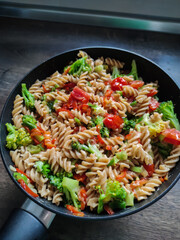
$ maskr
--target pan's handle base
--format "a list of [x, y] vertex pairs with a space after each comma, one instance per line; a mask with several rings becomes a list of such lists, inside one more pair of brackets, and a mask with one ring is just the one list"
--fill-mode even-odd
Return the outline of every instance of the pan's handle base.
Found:
[[17, 240], [15, 239], [22, 240], [43, 240], [47, 229], [38, 219], [28, 212], [22, 209], [14, 209], [8, 219], [3, 226], [0, 232], [0, 239], [3, 240]]

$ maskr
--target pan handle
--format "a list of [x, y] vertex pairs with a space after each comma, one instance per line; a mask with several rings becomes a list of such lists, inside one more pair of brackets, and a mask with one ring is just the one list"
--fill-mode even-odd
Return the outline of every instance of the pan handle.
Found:
[[22, 240], [42, 240], [43, 238], [46, 234], [49, 227], [55, 216], [55, 214], [51, 212], [44, 209], [35, 203], [28, 199], [27, 199], [20, 209], [14, 209], [12, 213], [10, 215], [8, 219], [3, 226], [0, 232], [0, 239], [3, 240], [11, 240], [15, 239]]

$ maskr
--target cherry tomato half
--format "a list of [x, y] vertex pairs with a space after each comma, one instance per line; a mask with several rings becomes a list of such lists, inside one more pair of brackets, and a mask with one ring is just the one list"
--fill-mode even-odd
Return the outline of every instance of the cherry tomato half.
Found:
[[106, 127], [112, 129], [116, 129], [121, 128], [122, 123], [124, 122], [123, 120], [120, 116], [111, 114], [109, 114], [105, 117], [104, 121], [103, 121]]
[[150, 164], [146, 165], [144, 162], [143, 167], [145, 168], [148, 173], [148, 177], [151, 177], [154, 172], [154, 164]]
[[180, 145], [180, 131], [179, 131], [175, 129], [167, 129], [161, 133], [164, 137], [163, 141], [164, 141], [171, 144], [176, 145]]
[[122, 90], [122, 86], [124, 85], [128, 85], [128, 82], [124, 79], [121, 77], [119, 77], [115, 79], [111, 82], [111, 88], [113, 91]]
[[147, 94], [148, 98], [150, 96], [151, 97], [157, 94], [159, 92], [155, 89], [153, 89]]
[[90, 95], [86, 93], [86, 92], [81, 89], [77, 87], [74, 87], [73, 91], [71, 92], [70, 96], [74, 98], [74, 99], [83, 103], [87, 103], [89, 101], [90, 97]]
[[132, 81], [130, 84], [130, 86], [136, 89], [137, 89], [143, 86], [144, 84], [144, 82], [143, 81], [135, 80], [137, 81]]
[[149, 106], [149, 110], [150, 112], [154, 111], [158, 108], [160, 104], [159, 103], [156, 99], [152, 98], [151, 98]]

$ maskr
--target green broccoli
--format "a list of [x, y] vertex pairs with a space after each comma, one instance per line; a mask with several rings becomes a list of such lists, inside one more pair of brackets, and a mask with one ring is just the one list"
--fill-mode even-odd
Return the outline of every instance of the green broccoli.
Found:
[[96, 104], [88, 103], [88, 104], [91, 108], [92, 109], [92, 113], [95, 115], [101, 115], [99, 114], [104, 113], [104, 109], [100, 106]]
[[107, 183], [106, 191], [104, 194], [100, 187], [98, 187], [100, 195], [99, 200], [97, 211], [99, 215], [103, 210], [103, 206], [108, 203], [111, 208], [114, 209], [118, 208], [122, 209], [126, 207], [126, 203], [125, 198], [126, 200], [126, 195], [127, 195], [125, 190], [120, 184], [118, 181], [114, 181], [109, 180]]
[[36, 145], [29, 145], [27, 148], [28, 151], [32, 154], [36, 154], [44, 150], [46, 150], [41, 146], [43, 145], [40, 144]]
[[38, 172], [42, 173], [43, 176], [49, 178], [51, 174], [51, 165], [46, 161], [37, 161], [34, 165], [34, 166], [37, 170]]
[[70, 67], [70, 69], [68, 73], [76, 77], [79, 76], [80, 76], [81, 73], [84, 72], [88, 71], [89, 72], [92, 70], [89, 64], [86, 63], [86, 57], [87, 59], [86, 55], [85, 57], [79, 59], [73, 63]]
[[34, 95], [33, 95], [28, 91], [25, 83], [22, 83], [22, 95], [24, 99], [25, 104], [28, 109], [33, 110], [35, 106], [35, 99]]
[[128, 160], [127, 159], [127, 155], [126, 151], [122, 151], [117, 153], [116, 154], [111, 160], [108, 165], [109, 166], [114, 166], [120, 161]]
[[109, 137], [110, 131], [107, 127], [103, 127], [100, 129], [100, 133], [103, 138]]
[[49, 108], [50, 112], [54, 111], [54, 105], [56, 100], [51, 100], [53, 101], [49, 101], [48, 100], [47, 105]]
[[6, 147], [10, 149], [14, 149], [14, 150], [21, 146], [26, 146], [32, 143], [32, 140], [29, 133], [23, 128], [16, 130], [15, 126], [9, 123], [6, 123], [7, 131], [9, 132], [6, 138], [6, 143], [7, 141]]
[[138, 119], [132, 119], [128, 120], [127, 118], [122, 119], [124, 120], [124, 123], [123, 128], [124, 134], [129, 134], [130, 129], [133, 128], [134, 130], [137, 120]]
[[36, 128], [36, 124], [37, 122], [35, 118], [33, 116], [29, 115], [23, 115], [22, 121], [24, 122], [22, 123], [24, 127], [25, 126], [26, 126], [31, 130], [35, 128]]
[[112, 79], [114, 79], [118, 77], [120, 77], [120, 72], [116, 66], [113, 67], [112, 75]]
[[104, 69], [103, 65], [99, 65], [95, 67], [94, 70], [94, 71], [98, 73], [102, 72], [103, 68]]
[[174, 106], [172, 102], [173, 101], [168, 101], [166, 102], [162, 102], [157, 110], [158, 112], [163, 114], [163, 120], [165, 121], [170, 120], [170, 126], [173, 128], [175, 128], [180, 131], [180, 125], [177, 117], [175, 113], [174, 112]]
[[167, 158], [170, 154], [171, 150], [172, 152], [173, 145], [171, 144], [164, 143], [158, 142], [157, 143], [153, 143], [154, 146], [158, 147], [158, 151], [161, 155], [163, 158], [163, 159]]
[[137, 70], [136, 62], [137, 61], [133, 60], [132, 61], [131, 67], [132, 65], [131, 72], [127, 75], [133, 75], [134, 79], [137, 80], [138, 79], [138, 75]]
[[78, 199], [78, 191], [80, 190], [79, 181], [66, 177], [64, 177], [62, 181], [62, 185], [63, 191], [65, 195], [67, 204], [73, 205], [72, 204], [77, 208], [79, 209], [80, 207], [80, 203]]
[[105, 128], [103, 121], [105, 119], [101, 116], [97, 116], [96, 118], [92, 120], [94, 124], [92, 125], [95, 126], [99, 125], [101, 127], [100, 132], [101, 136], [104, 137], [109, 137], [110, 130], [106, 127]]
[[60, 177], [58, 177], [54, 175], [50, 175], [49, 177], [50, 181], [50, 184], [54, 186], [61, 192], [63, 192], [62, 184], [62, 180], [64, 180]]

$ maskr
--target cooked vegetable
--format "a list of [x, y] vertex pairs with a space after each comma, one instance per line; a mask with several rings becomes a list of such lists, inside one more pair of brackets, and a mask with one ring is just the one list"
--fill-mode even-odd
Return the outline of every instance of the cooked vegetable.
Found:
[[47, 105], [49, 108], [50, 112], [54, 111], [54, 105], [56, 100], [51, 100], [53, 101], [49, 101], [48, 100]]
[[33, 95], [28, 91], [25, 83], [22, 83], [22, 96], [23, 96], [26, 107], [32, 110], [34, 109], [35, 105], [35, 99], [34, 95]]
[[90, 106], [92, 110], [92, 113], [95, 115], [101, 115], [99, 114], [104, 113], [104, 109], [100, 106], [96, 104], [94, 104], [88, 103], [88, 106]]
[[121, 161], [127, 160], [127, 155], [126, 151], [122, 151], [117, 153], [116, 152], [116, 157]]
[[98, 73], [102, 72], [103, 68], [104, 69], [103, 65], [99, 65], [95, 67], [94, 70], [94, 71]]
[[31, 130], [35, 128], [36, 128], [36, 124], [37, 122], [35, 118], [33, 116], [29, 115], [23, 115], [22, 122], [23, 120], [23, 126], [26, 126]]
[[9, 132], [6, 138], [6, 143], [7, 141], [6, 147], [10, 149], [14, 149], [14, 150], [21, 146], [26, 146], [32, 143], [32, 140], [29, 133], [23, 128], [16, 130], [16, 127], [9, 123], [6, 123], [7, 131]]
[[138, 78], [138, 74], [137, 70], [136, 61], [134, 60], [132, 60], [131, 69], [131, 73], [130, 71], [129, 75], [133, 75], [134, 79], [137, 80]]
[[37, 161], [34, 165], [34, 166], [37, 170], [38, 172], [42, 173], [43, 176], [49, 178], [51, 173], [51, 166], [48, 162], [47, 164], [47, 161]]
[[28, 145], [27, 150], [32, 154], [36, 154], [44, 150], [46, 150], [41, 146], [43, 145], [39, 144], [37, 145]]
[[116, 66], [114, 66], [112, 72], [112, 79], [114, 79], [118, 77], [120, 77], [120, 72]]
[[175, 145], [180, 145], [180, 131], [179, 131], [175, 129], [168, 129], [164, 130], [161, 134], [162, 138], [163, 136], [163, 141], [167, 143], [169, 143]]
[[60, 192], [63, 192], [62, 184], [62, 180], [64, 180], [60, 177], [58, 177], [54, 175], [50, 175], [49, 177], [50, 181], [50, 185], [51, 184], [57, 188]]
[[81, 125], [81, 123], [80, 119], [79, 119], [75, 117], [74, 120], [78, 125]]
[[86, 63], [86, 61], [87, 57], [82, 57], [84, 58], [81, 58], [74, 62], [70, 67], [70, 69], [68, 73], [74, 76], [80, 76], [81, 73], [84, 72], [88, 71], [89, 72], [92, 70], [89, 64]]
[[137, 101], [134, 101], [130, 103], [131, 106], [135, 106], [137, 103]]
[[120, 116], [111, 114], [108, 114], [103, 121], [104, 124], [107, 128], [111, 129], [115, 130], [113, 129], [118, 129], [122, 127], [122, 123], [124, 122], [122, 118]]
[[107, 127], [102, 127], [100, 131], [101, 136], [104, 138], [109, 137], [110, 131]]
[[131, 170], [135, 172], [140, 173], [142, 172], [142, 167], [138, 167], [135, 166], [131, 167]]
[[158, 112], [163, 114], [163, 120], [168, 121], [166, 120], [170, 120], [170, 126], [173, 128], [175, 128], [180, 131], [180, 125], [177, 117], [175, 113], [174, 112], [174, 106], [172, 102], [173, 101], [169, 101], [165, 102], [162, 102], [157, 110]]
[[63, 191], [65, 195], [66, 199], [66, 203], [70, 205], [74, 205], [78, 210], [80, 207], [80, 203], [78, 199], [78, 192], [80, 189], [79, 185], [79, 181], [66, 177], [64, 177], [62, 183]]
[[124, 85], [128, 85], [128, 82], [122, 77], [118, 77], [114, 79], [113, 79], [111, 83], [111, 89], [114, 91], [119, 91], [120, 90], [121, 91], [122, 90], [122, 86]]
[[133, 128], [134, 130], [137, 120], [138, 119], [132, 119], [128, 120], [127, 118], [122, 119], [124, 120], [123, 130], [125, 135], [129, 134], [130, 129]]
[[126, 201], [126, 207], [129, 206], [134, 206], [134, 194], [132, 193], [127, 193], [125, 201]]
[[103, 205], [109, 203], [109, 206], [113, 209], [120, 208], [122, 209], [126, 207], [126, 201], [125, 203], [126, 195], [126, 191], [121, 186], [119, 182], [117, 181], [113, 181], [109, 180], [107, 183], [106, 192], [104, 193], [100, 187], [98, 187], [100, 195], [99, 200], [97, 211], [99, 215], [103, 210]]

